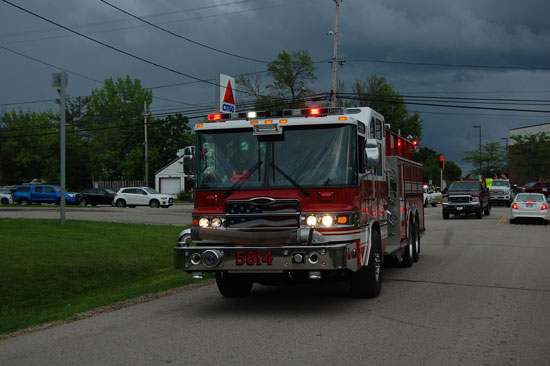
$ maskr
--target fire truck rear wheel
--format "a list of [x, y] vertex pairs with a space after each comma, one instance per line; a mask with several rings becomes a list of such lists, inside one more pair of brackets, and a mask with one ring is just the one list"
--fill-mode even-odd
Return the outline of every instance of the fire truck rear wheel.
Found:
[[415, 224], [410, 220], [409, 225], [408, 236], [408, 240], [407, 238], [408, 244], [403, 248], [404, 250], [402, 257], [403, 259], [401, 263], [402, 267], [411, 267], [413, 263], [415, 254], [415, 244], [414, 246], [415, 238], [415, 229], [414, 231]]
[[420, 255], [420, 248], [421, 244], [420, 239], [420, 233], [418, 221], [416, 221], [414, 226], [415, 234], [414, 239], [415, 237], [414, 247], [413, 262], [418, 262]]
[[239, 297], [243, 297], [247, 296], [250, 292], [252, 288], [253, 282], [244, 278], [240, 278], [226, 272], [216, 272], [216, 283], [219, 291], [224, 297], [233, 298]]
[[351, 292], [354, 297], [361, 298], [374, 298], [379, 295], [382, 287], [382, 263], [381, 242], [380, 235], [377, 231], [373, 231], [372, 236], [372, 241], [368, 263], [367, 267], [363, 266], [360, 270], [351, 274], [350, 281]]

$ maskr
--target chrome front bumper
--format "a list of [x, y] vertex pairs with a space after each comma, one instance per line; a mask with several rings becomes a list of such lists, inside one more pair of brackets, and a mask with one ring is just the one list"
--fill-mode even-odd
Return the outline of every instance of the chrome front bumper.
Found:
[[[175, 268], [189, 272], [201, 272], [224, 271], [247, 273], [281, 273], [285, 271], [294, 271], [298, 270], [311, 271], [339, 270], [346, 269], [357, 272], [360, 263], [359, 254], [356, 248], [355, 242], [339, 243], [334, 244], [328, 243], [322, 243], [322, 234], [310, 235], [300, 234], [309, 239], [310, 245], [302, 245], [299, 232], [296, 241], [292, 240], [282, 245], [244, 245], [214, 242], [206, 243], [202, 242], [200, 246], [191, 245], [191, 230], [187, 229], [180, 234], [178, 245], [174, 249]], [[269, 243], [269, 238], [265, 239]]]

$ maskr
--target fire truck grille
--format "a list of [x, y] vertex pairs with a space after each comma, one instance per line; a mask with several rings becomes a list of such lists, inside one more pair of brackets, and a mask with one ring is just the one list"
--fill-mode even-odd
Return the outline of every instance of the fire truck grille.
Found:
[[450, 196], [449, 199], [450, 202], [453, 203], [466, 203], [470, 202], [470, 197], [468, 196]]
[[264, 198], [259, 198], [246, 201], [231, 201], [227, 202], [226, 211], [227, 227], [234, 228], [255, 228], [259, 229], [264, 228], [295, 228], [299, 226], [299, 212], [300, 214], [299, 202], [295, 200], [276, 200]]

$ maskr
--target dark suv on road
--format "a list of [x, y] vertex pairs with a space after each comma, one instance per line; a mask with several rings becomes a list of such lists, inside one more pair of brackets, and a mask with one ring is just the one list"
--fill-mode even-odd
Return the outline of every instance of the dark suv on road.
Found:
[[443, 219], [448, 219], [451, 213], [455, 215], [475, 213], [478, 219], [481, 219], [483, 214], [489, 215], [491, 207], [489, 190], [483, 187], [481, 181], [454, 181], [444, 193], [442, 199], [442, 211]]

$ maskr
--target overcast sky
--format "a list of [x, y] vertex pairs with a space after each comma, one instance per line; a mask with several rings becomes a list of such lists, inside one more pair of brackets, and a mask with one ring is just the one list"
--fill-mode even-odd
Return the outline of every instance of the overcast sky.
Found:
[[[339, 79], [345, 82], [348, 91], [355, 79], [365, 79], [372, 72], [384, 76], [401, 95], [479, 99], [463, 104], [469, 106], [550, 111], [550, 2], [541, 0], [460, 0], [343, 0], [340, 9], [339, 57], [348, 60], [339, 70]], [[154, 87], [153, 114], [189, 110], [214, 103], [214, 85], [197, 82], [182, 73], [201, 79], [213, 79], [219, 72], [232, 75], [265, 70], [267, 64], [231, 56], [196, 45], [145, 24], [98, 0], [47, 1], [33, 0], [9, 0], [29, 11], [109, 45], [175, 71], [170, 71], [120, 53], [63, 29], [0, 0], [0, 112], [20, 108], [38, 111], [58, 108], [53, 101], [57, 94], [51, 87], [51, 73], [63, 69], [69, 72], [68, 92], [71, 97], [88, 95], [108, 77], [130, 76], [141, 80], [144, 87]], [[210, 47], [253, 59], [271, 61], [283, 50], [291, 52], [306, 48], [315, 62], [332, 58], [333, 39], [326, 33], [334, 28], [334, 0], [107, 0], [112, 4], [182, 36]], [[479, 142], [479, 130], [472, 125], [482, 125], [482, 142], [495, 141], [506, 143], [501, 138], [508, 137], [510, 128], [550, 122], [550, 113], [500, 110], [467, 109], [408, 104], [409, 111], [419, 111], [424, 122], [424, 137], [422, 143], [458, 163], [466, 174], [471, 167], [462, 161], [463, 151], [477, 149]], [[319, 92], [328, 92], [331, 87], [331, 63], [316, 63], [318, 80], [310, 87]], [[514, 99], [489, 105], [478, 98]], [[458, 105], [458, 99], [427, 103]], [[452, 65], [448, 66], [421, 65], [417, 63]], [[15, 104], [43, 100], [47, 102]]]

